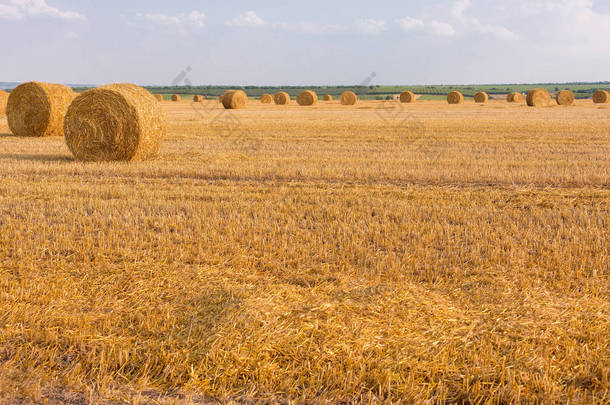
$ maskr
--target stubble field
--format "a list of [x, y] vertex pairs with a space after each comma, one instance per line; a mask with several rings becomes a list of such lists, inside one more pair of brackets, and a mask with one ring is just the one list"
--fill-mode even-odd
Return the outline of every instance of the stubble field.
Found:
[[164, 102], [170, 132], [159, 157], [148, 162], [86, 164], [74, 162], [62, 138], [29, 139], [10, 136], [5, 116], [0, 117], [0, 397], [6, 402], [92, 402], [161, 403], [225, 401], [309, 402], [502, 403], [535, 402], [608, 403], [610, 392], [610, 107], [579, 100], [574, 107], [529, 108], [501, 101], [453, 106], [430, 100], [402, 106], [393, 102], [362, 102], [353, 107], [321, 102], [315, 107], [263, 105], [251, 99], [247, 109], [227, 112], [216, 102]]

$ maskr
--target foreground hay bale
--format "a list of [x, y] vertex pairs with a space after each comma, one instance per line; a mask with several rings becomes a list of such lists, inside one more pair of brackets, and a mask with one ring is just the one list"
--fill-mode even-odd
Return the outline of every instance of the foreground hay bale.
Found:
[[326, 94], [325, 96], [324, 94], [323, 100], [326, 101], [332, 101], [333, 99], [332, 95], [328, 94]]
[[163, 99], [163, 95], [159, 94], [155, 94], [154, 96], [157, 101], [161, 102], [165, 99]]
[[312, 106], [316, 104], [317, 104], [318, 98], [317, 94], [314, 91], [310, 90], [306, 90], [302, 92], [297, 96], [297, 103], [301, 106]]
[[240, 90], [229, 90], [222, 95], [222, 104], [225, 109], [238, 109], [245, 108], [247, 101], [247, 95], [244, 91]]
[[549, 93], [546, 89], [533, 89], [528, 92], [526, 99], [527, 105], [531, 107], [540, 107], [549, 106], [551, 102], [551, 97]]
[[1, 90], [0, 91], [0, 114], [5, 114], [6, 112], [6, 108], [8, 100], [9, 94], [8, 92]]
[[290, 103], [290, 96], [288, 93], [284, 92], [277, 92], [279, 93], [275, 94], [274, 99], [275, 104], [280, 105], [286, 105]]
[[203, 102], [203, 96], [201, 95], [194, 95], [193, 98], [193, 102]]
[[410, 91], [405, 91], [400, 94], [399, 99], [401, 103], [411, 103], [415, 102], [416, 98], [414, 93]]
[[171, 96], [171, 100], [175, 102], [177, 102], [181, 101], [181, 96], [177, 94], [175, 94]]
[[19, 136], [45, 137], [50, 136], [63, 136], [63, 121], [68, 107], [76, 95], [70, 88], [59, 84], [54, 84], [34, 82], [28, 82], [18, 86], [10, 93], [7, 104], [6, 111], [9, 126], [13, 134]]
[[464, 100], [464, 96], [458, 91], [453, 91], [448, 94], [447, 98], [447, 102], [450, 104], [461, 104]]
[[474, 101], [477, 103], [484, 103], [488, 102], [489, 98], [488, 94], [485, 92], [479, 92], [474, 95]]
[[567, 106], [573, 105], [575, 101], [575, 96], [573, 92], [569, 90], [561, 90], [556, 96], [556, 101], [558, 105]]
[[140, 160], [156, 156], [165, 137], [167, 125], [165, 115], [161, 106], [147, 90], [132, 84], [113, 84], [86, 91], [76, 98], [69, 107], [65, 118], [64, 127], [66, 143], [77, 160], [90, 161], [123, 161]]
[[358, 99], [357, 95], [354, 92], [350, 91], [346, 91], [342, 93], [341, 98], [341, 104], [344, 105], [354, 105], [357, 103]]
[[599, 104], [606, 103], [610, 102], [610, 92], [603, 90], [598, 90], [593, 94], [592, 98], [593, 102]]
[[523, 102], [523, 96], [521, 93], [517, 92], [510, 92], [507, 97], [507, 101], [511, 103], [519, 103]]
[[273, 101], [273, 96], [270, 94], [263, 94], [260, 98], [261, 103], [266, 104], [271, 104]]

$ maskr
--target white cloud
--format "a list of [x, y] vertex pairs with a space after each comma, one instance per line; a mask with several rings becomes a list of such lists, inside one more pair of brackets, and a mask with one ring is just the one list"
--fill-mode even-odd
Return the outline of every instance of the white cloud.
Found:
[[10, 0], [9, 4], [0, 4], [0, 18], [7, 20], [21, 20], [27, 17], [45, 17], [67, 21], [82, 21], [86, 20], [86, 17], [74, 11], [63, 11], [48, 5], [45, 0]]
[[452, 25], [448, 23], [436, 21], [431, 21], [428, 25], [433, 33], [440, 36], [453, 36], [457, 33], [456, 32]]
[[341, 33], [347, 31], [347, 27], [343, 25], [337, 24], [322, 24], [307, 22], [299, 22], [295, 23], [277, 23], [273, 25], [275, 28], [286, 31], [291, 32], [303, 34], [313, 35], [336, 34]]
[[265, 26], [265, 21], [257, 15], [255, 11], [248, 11], [241, 14], [237, 17], [231, 20], [225, 22], [225, 26], [236, 27], [245, 27], [256, 28]]
[[372, 19], [363, 19], [358, 22], [356, 28], [359, 32], [370, 35], [376, 35], [382, 32], [387, 30], [387, 27], [385, 21]]
[[186, 25], [201, 28], [205, 26], [205, 14], [198, 11], [192, 11], [189, 13], [181, 13], [177, 15], [167, 15], [159, 13], [136, 13], [136, 17], [152, 23], [163, 25], [186, 26]]
[[440, 36], [452, 36], [456, 34], [455, 30], [451, 24], [434, 20], [429, 22], [407, 16], [403, 18], [396, 21], [403, 30], [408, 32], [415, 31], [421, 31]]
[[397, 20], [397, 22], [403, 30], [407, 31], [411, 31], [423, 29], [425, 25], [423, 21], [419, 19], [416, 19], [408, 16], [401, 19]]

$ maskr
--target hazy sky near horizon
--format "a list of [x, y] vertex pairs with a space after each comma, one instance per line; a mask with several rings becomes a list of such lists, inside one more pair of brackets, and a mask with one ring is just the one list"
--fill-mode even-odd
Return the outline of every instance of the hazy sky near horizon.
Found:
[[168, 85], [189, 66], [187, 78], [192, 84], [287, 85], [357, 84], [375, 72], [374, 84], [441, 84], [594, 81], [610, 80], [610, 0], [386, 0], [382, 1], [348, 0], [295, 2], [283, 0], [176, 0], [171, 2], [158, 0], [0, 0], [0, 35], [3, 39], [0, 81], [42, 81], [95, 84], [117, 82]]

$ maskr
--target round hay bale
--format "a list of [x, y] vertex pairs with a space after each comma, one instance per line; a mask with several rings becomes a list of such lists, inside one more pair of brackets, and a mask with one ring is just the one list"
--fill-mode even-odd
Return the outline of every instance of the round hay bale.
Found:
[[263, 94], [260, 98], [261, 103], [266, 104], [270, 104], [272, 103], [274, 99], [272, 95], [270, 94]]
[[518, 92], [510, 92], [507, 97], [507, 101], [511, 103], [519, 103], [523, 102], [523, 94]]
[[573, 92], [569, 90], [561, 90], [556, 96], [556, 101], [558, 105], [567, 106], [573, 105], [575, 101], [575, 97]]
[[489, 98], [488, 94], [485, 92], [479, 92], [474, 95], [474, 99], [475, 103], [484, 103], [488, 102]]
[[354, 92], [350, 91], [346, 91], [342, 93], [341, 98], [341, 104], [344, 105], [354, 105], [357, 103], [358, 99], [357, 95]]
[[332, 101], [333, 99], [332, 95], [328, 94], [326, 94], [325, 96], [324, 94], [323, 100], [326, 101]]
[[593, 94], [592, 99], [594, 103], [601, 104], [610, 102], [610, 94], [608, 91], [602, 90], [598, 90]]
[[89, 90], [83, 93], [74, 100], [67, 111], [64, 124], [65, 138], [68, 147], [76, 159], [86, 161], [122, 161], [141, 160], [156, 156], [165, 137], [167, 125], [165, 115], [161, 106], [147, 90], [132, 84], [112, 84]]
[[551, 97], [549, 93], [546, 89], [533, 89], [528, 92], [526, 99], [527, 105], [531, 107], [540, 107], [549, 106], [551, 102]]
[[458, 91], [453, 91], [448, 94], [447, 98], [447, 102], [450, 104], [461, 104], [464, 100], [464, 96]]
[[68, 107], [76, 95], [70, 88], [59, 84], [54, 84], [34, 82], [27, 82], [16, 87], [9, 95], [6, 111], [9, 127], [14, 135], [21, 136], [43, 137], [50, 136], [63, 136], [63, 122]]
[[310, 90], [306, 90], [302, 92], [297, 96], [297, 103], [301, 106], [312, 106], [316, 104], [317, 104], [318, 98], [317, 94], [314, 91]]
[[223, 94], [222, 99], [222, 103], [225, 109], [240, 109], [245, 108], [247, 101], [247, 95], [244, 91], [240, 90], [229, 90]]
[[274, 99], [275, 104], [280, 105], [288, 105], [290, 102], [290, 96], [288, 93], [284, 92], [279, 92], [275, 94]]
[[181, 101], [181, 96], [177, 94], [175, 94], [171, 96], [171, 100], [175, 102], [177, 102]]
[[159, 94], [155, 94], [154, 96], [157, 101], [161, 102], [165, 99], [163, 99], [163, 95]]
[[203, 96], [201, 95], [194, 95], [193, 98], [193, 102], [203, 102]]
[[0, 114], [2, 114], [2, 115], [6, 113], [6, 108], [8, 100], [9, 94], [8, 92], [1, 90], [0, 91]]
[[410, 91], [404, 91], [406, 92], [402, 92], [399, 96], [399, 99], [401, 103], [411, 103], [415, 102], [416, 98], [414, 93]]

